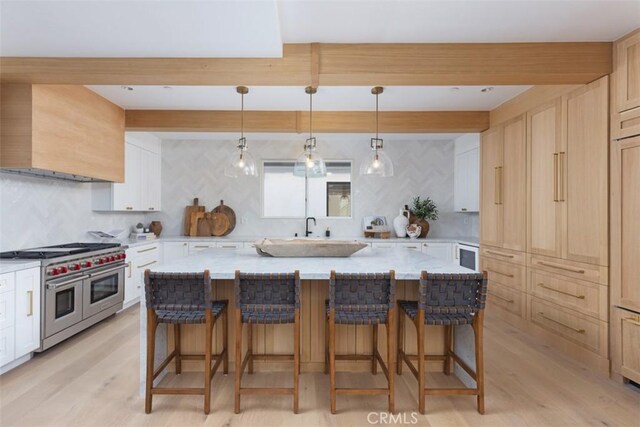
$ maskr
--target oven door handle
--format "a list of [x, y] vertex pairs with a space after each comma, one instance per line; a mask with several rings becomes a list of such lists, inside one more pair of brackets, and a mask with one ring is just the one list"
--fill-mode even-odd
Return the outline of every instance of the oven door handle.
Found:
[[54, 283], [49, 283], [46, 285], [47, 289], [52, 290], [56, 290], [60, 289], [64, 287], [65, 288], [72, 284], [76, 283], [80, 283], [85, 279], [89, 277], [90, 276], [79, 276], [81, 277], [77, 277], [60, 282]]
[[88, 275], [87, 278], [92, 278], [100, 276], [104, 274], [112, 273], [113, 272], [122, 269], [124, 269], [125, 265], [126, 264], [122, 264], [108, 269], [107, 269], [96, 272], [93, 272]]

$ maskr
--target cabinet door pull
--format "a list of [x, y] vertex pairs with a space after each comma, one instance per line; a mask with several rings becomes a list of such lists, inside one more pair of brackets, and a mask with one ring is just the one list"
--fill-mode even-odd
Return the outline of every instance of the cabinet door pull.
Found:
[[585, 329], [578, 329], [564, 323], [556, 320], [545, 315], [544, 312], [538, 312], [539, 315], [544, 319], [551, 322], [555, 323], [573, 331], [577, 333], [583, 334], [586, 332]]
[[128, 207], [130, 206], [126, 207], [126, 210], [133, 210], [133, 207]]
[[487, 250], [486, 253], [498, 256], [509, 258], [514, 258], [514, 255], [506, 254], [489, 250]]
[[494, 204], [498, 205], [502, 205], [502, 167], [494, 167], [494, 179], [495, 183], [494, 192]]
[[158, 249], [156, 248], [158, 247], [152, 247], [150, 248], [136, 251], [138, 252], [136, 253], [141, 253], [148, 252], [154, 250]]
[[194, 245], [194, 248], [208, 248], [211, 246], [205, 245]]
[[131, 278], [132, 276], [132, 263], [131, 261], [127, 263], [127, 265], [129, 269], [128, 278]]
[[565, 177], [564, 179], [565, 171], [565, 160], [566, 152], [559, 152], [558, 155], [558, 201], [562, 202], [566, 201], [565, 198]]
[[28, 317], [33, 315], [33, 290], [28, 290], [27, 292], [29, 299], [29, 309], [27, 314], [27, 318]]
[[544, 266], [554, 268], [571, 272], [579, 274], [585, 274], [585, 270], [583, 269], [573, 268], [555, 264], [549, 263], [543, 261], [539, 261], [538, 264]]
[[149, 211], [153, 211], [156, 209], [152, 207], [149, 207], [148, 209]]
[[541, 282], [537, 284], [538, 286], [543, 288], [549, 290], [562, 294], [573, 297], [579, 299], [585, 299], [585, 295], [578, 295], [567, 292], [548, 286]]
[[496, 294], [492, 294], [494, 293], [490, 294], [490, 295], [504, 301], [508, 303], [514, 303], [514, 301], [513, 299], [509, 299]]
[[554, 203], [559, 201], [558, 190], [558, 175], [559, 153], [553, 153], [553, 199]]
[[223, 245], [220, 247], [230, 249], [234, 249], [238, 247], [234, 245]]
[[639, 326], [640, 326], [640, 317], [636, 316], [638, 317], [627, 317], [623, 318], [623, 321], [625, 321], [634, 325]]
[[510, 278], [514, 278], [515, 276], [512, 274], [504, 273], [494, 270], [486, 268], [485, 270], [489, 272], [502, 275]]
[[158, 261], [153, 261], [139, 266], [136, 268], [140, 269], [151, 265], [156, 263]]

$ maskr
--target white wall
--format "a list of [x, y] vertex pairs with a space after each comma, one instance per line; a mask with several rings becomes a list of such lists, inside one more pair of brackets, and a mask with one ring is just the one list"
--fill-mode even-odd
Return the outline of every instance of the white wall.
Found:
[[[127, 228], [139, 222], [146, 224], [153, 220], [161, 220], [164, 228], [163, 236], [176, 236], [182, 233], [184, 207], [196, 196], [210, 211], [222, 199], [237, 212], [238, 223], [233, 235], [291, 235], [304, 232], [304, 221], [296, 219], [261, 219], [260, 180], [247, 178], [232, 179], [224, 176], [224, 162], [237, 144], [235, 138], [223, 141], [162, 141], [162, 213], [123, 213], [92, 212], [91, 207], [91, 184], [19, 176], [0, 172], [0, 250], [4, 251], [88, 239], [85, 231]], [[398, 209], [416, 195], [433, 197], [440, 210], [440, 219], [432, 223], [430, 235], [436, 237], [477, 235], [478, 215], [453, 212], [453, 141], [428, 141], [425, 136], [385, 139], [385, 148], [395, 163], [395, 176], [391, 178], [360, 177], [357, 173], [360, 161], [369, 150], [369, 139], [361, 135], [333, 135], [318, 137], [318, 150], [327, 159], [347, 159], [353, 161], [353, 219], [319, 219], [315, 231], [322, 234], [328, 226], [334, 236], [360, 236], [362, 217], [366, 215], [386, 215], [390, 222], [397, 214]], [[295, 159], [302, 149], [303, 138], [288, 137], [269, 140], [252, 140], [249, 135], [250, 150], [259, 163], [264, 159]]]
[[[370, 149], [368, 137], [360, 135], [323, 135], [318, 137], [318, 151], [327, 160], [353, 160], [353, 219], [318, 219], [317, 232], [322, 234], [328, 226], [334, 236], [356, 236], [361, 234], [361, 220], [364, 215], [386, 215], [390, 222], [398, 213], [398, 209], [418, 195], [432, 197], [440, 209], [440, 219], [432, 223], [430, 236], [438, 237], [477, 235], [477, 215], [453, 212], [453, 171], [454, 149], [453, 141], [430, 141], [424, 136], [404, 136], [385, 140], [385, 148], [395, 164], [395, 176], [391, 178], [362, 177], [358, 175], [360, 161]], [[300, 219], [269, 219], [261, 217], [260, 178], [228, 178], [223, 175], [224, 163], [236, 145], [236, 140], [179, 140], [163, 141], [162, 190], [163, 209], [159, 216], [167, 236], [181, 235], [184, 208], [197, 196], [209, 211], [222, 200], [236, 211], [237, 225], [233, 234], [240, 236], [255, 235], [270, 235], [291, 236], [304, 231], [304, 221]], [[295, 159], [301, 152], [304, 138], [253, 139], [248, 136], [249, 149], [259, 164], [264, 160]]]

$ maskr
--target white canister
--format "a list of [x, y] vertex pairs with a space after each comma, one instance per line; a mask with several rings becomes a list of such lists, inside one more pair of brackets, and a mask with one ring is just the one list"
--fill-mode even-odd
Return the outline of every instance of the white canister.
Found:
[[393, 226], [397, 237], [402, 238], [406, 237], [407, 233], [406, 228], [409, 224], [408, 212], [400, 208], [398, 216], [394, 218], [393, 222]]

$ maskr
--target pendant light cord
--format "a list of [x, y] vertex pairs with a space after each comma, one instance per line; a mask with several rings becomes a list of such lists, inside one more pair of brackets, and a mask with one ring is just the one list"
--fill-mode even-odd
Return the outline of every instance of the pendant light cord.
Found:
[[313, 94], [311, 91], [309, 95], [310, 97], [310, 118], [309, 116], [310, 124], [310, 129], [309, 138], [312, 138], [312, 116], [313, 112], [312, 103]]
[[241, 93], [241, 138], [244, 138], [244, 93]]

